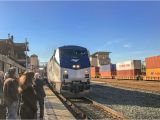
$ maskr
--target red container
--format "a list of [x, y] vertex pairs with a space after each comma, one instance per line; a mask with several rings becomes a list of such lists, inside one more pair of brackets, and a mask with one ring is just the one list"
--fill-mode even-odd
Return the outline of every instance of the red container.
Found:
[[152, 56], [154, 57], [149, 57], [145, 59], [146, 64], [146, 68], [149, 69], [156, 68], [160, 68], [160, 56]]
[[141, 70], [139, 69], [135, 69], [133, 70], [121, 70], [117, 71], [117, 77], [136, 77], [136, 76], [141, 74]]
[[99, 77], [99, 67], [91, 67], [91, 77], [94, 78]]
[[112, 76], [112, 72], [108, 71], [109, 72], [104, 71], [106, 72], [100, 72], [100, 76], [104, 78], [105, 77], [111, 77]]
[[116, 75], [116, 71], [104, 71], [100, 72], [100, 74], [101, 78], [107, 78], [107, 77], [111, 78]]

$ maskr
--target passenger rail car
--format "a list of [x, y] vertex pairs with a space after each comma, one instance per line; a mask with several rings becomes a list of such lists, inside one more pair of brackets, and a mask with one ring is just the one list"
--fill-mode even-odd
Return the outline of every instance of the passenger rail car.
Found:
[[83, 47], [77, 46], [63, 46], [58, 48], [57, 48], [54, 53], [47, 65], [47, 72], [48, 80], [58, 92], [64, 95], [69, 96], [82, 96], [90, 92], [90, 68], [89, 53], [87, 49]]

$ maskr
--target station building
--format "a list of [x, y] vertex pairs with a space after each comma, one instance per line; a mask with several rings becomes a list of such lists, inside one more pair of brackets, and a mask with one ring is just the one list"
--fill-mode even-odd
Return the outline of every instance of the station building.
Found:
[[95, 67], [98, 66], [98, 67], [102, 65], [112, 64], [111, 63], [111, 59], [109, 58], [109, 54], [112, 52], [108, 52], [100, 51], [101, 52], [97, 52], [93, 53], [90, 57], [90, 60], [91, 66]]
[[20, 43], [16, 43], [12, 40], [14, 40], [14, 37], [9, 35], [8, 34], [8, 38], [4, 39], [0, 39], [0, 71], [4, 71], [5, 72], [11, 67], [13, 67], [11, 66], [17, 67], [17, 71], [20, 72], [25, 70], [26, 68], [26, 61], [28, 61], [29, 57], [24, 53], [28, 51], [29, 51], [28, 46], [28, 42]]

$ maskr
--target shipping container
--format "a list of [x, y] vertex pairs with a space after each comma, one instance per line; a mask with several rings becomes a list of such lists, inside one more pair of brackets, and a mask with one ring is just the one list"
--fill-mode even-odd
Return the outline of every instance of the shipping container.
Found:
[[90, 74], [91, 72], [91, 77], [94, 78], [98, 78], [99, 76], [99, 67], [91, 67], [91, 70]]
[[117, 76], [136, 76], [141, 75], [141, 70], [139, 69], [136, 69], [132, 70], [123, 70], [117, 71]]
[[126, 61], [119, 63], [116, 64], [117, 74], [116, 78], [119, 79], [136, 79], [140, 77], [141, 73], [141, 67], [142, 69], [141, 64], [141, 60], [129, 60], [131, 61]]
[[104, 65], [100, 66], [100, 77], [103, 78], [114, 78], [114, 77], [116, 74], [116, 65], [114, 64], [107, 64], [109, 65]]
[[107, 71], [108, 72], [109, 71], [110, 73], [111, 69], [111, 66], [112, 68], [111, 64], [107, 64], [109, 65], [101, 65], [99, 70], [100, 72]]
[[151, 57], [145, 58], [146, 66], [146, 68], [150, 69], [155, 68], [160, 68], [160, 56], [155, 56]]
[[110, 77], [112, 76], [112, 72], [110, 71], [104, 71], [100, 72], [100, 74], [101, 78]]
[[129, 60], [131, 61], [120, 62], [122, 63], [117, 63], [116, 66], [117, 71], [122, 70], [128, 70], [141, 69], [141, 60]]
[[160, 80], [160, 68], [155, 68], [151, 69], [146, 69], [146, 76], [144, 80]]
[[101, 65], [100, 68], [100, 72], [107, 71], [116, 71], [116, 64], [109, 64], [107, 65]]
[[141, 73], [141, 69], [135, 69], [131, 70], [121, 70], [117, 71], [117, 79], [138, 79], [140, 77]]
[[100, 72], [100, 77], [103, 78], [110, 78], [114, 79], [116, 75], [116, 71], [109, 71], [111, 72], [107, 71], [109, 72], [105, 71], [107, 72], [104, 71], [102, 72]]

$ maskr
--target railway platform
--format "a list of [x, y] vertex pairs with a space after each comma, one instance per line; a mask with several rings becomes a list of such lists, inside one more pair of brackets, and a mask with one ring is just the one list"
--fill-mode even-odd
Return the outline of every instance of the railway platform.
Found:
[[[74, 120], [75, 118], [68, 110], [63, 104], [50, 89], [46, 86], [44, 88], [46, 94], [45, 101], [44, 116], [44, 120], [70, 120], [68, 119]], [[38, 111], [38, 117], [39, 115], [39, 109]]]

